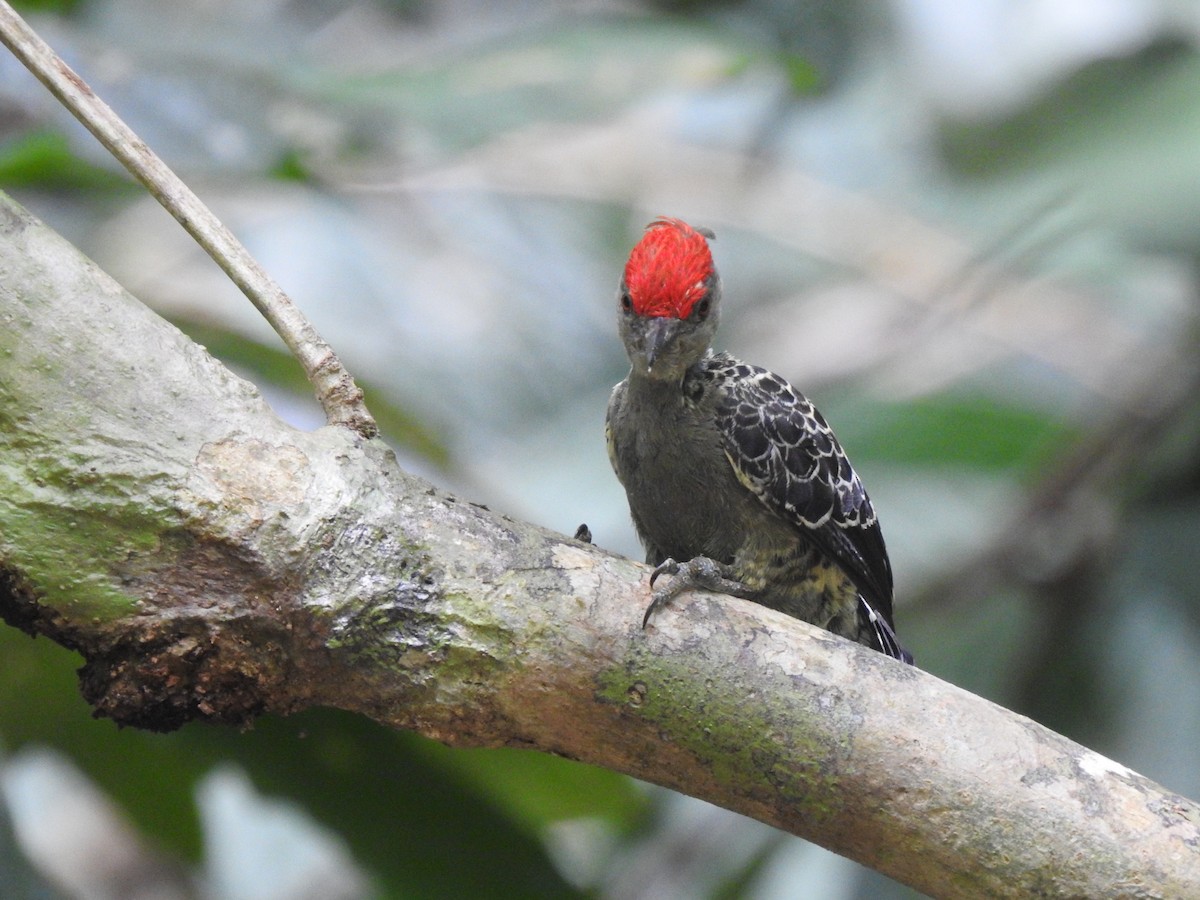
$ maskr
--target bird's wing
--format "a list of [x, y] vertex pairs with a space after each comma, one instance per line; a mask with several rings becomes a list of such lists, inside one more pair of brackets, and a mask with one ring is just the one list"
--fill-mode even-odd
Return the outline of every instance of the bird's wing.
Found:
[[772, 510], [794, 524], [845, 571], [863, 595], [868, 612], [882, 617], [891, 631], [893, 586], [892, 572], [874, 508], [862, 484], [828, 424], [812, 403], [776, 374], [722, 355], [708, 358], [709, 374], [721, 388], [716, 414], [727, 457], [739, 480]]
[[622, 381], [615, 385], [610, 395], [606, 410], [605, 423], [605, 435], [608, 457], [614, 472], [620, 481], [621, 474], [618, 464], [613, 428], [613, 417], [624, 401], [627, 385], [627, 381]]

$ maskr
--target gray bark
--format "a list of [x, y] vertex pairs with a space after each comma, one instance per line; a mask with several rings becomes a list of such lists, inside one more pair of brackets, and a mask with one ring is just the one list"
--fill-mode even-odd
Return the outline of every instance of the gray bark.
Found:
[[57, 640], [83, 654], [82, 689], [97, 711], [127, 725], [169, 730], [195, 718], [240, 725], [258, 715], [330, 704], [455, 745], [525, 746], [614, 769], [709, 800], [824, 845], [935, 896], [1200, 897], [1200, 807], [1095, 753], [950, 684], [753, 603], [687, 594], [643, 631], [646, 567], [456, 498], [401, 470], [387, 445], [338, 426], [302, 433], [279, 421], [252, 386], [233, 375], [10, 200], [0, 196], [0, 612], [12, 624]]

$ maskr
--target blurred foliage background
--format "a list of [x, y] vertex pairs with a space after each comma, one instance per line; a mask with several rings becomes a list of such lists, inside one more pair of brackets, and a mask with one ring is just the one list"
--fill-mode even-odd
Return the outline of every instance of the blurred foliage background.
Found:
[[[613, 295], [625, 254], [652, 216], [670, 213], [713, 228], [727, 296], [721, 346], [783, 374], [817, 401], [840, 434], [879, 507], [897, 575], [899, 632], [923, 668], [1043, 722], [1185, 795], [1200, 797], [1200, 425], [1196, 269], [1200, 241], [1200, 6], [1181, 0], [1019, 0], [972, 5], [949, 0], [532, 3], [519, 0], [46, 0], [16, 4], [35, 27], [234, 229], [344, 356], [406, 466], [480, 503], [568, 533], [587, 521], [601, 546], [641, 556], [601, 439], [606, 394], [627, 368], [614, 332]], [[0, 738], [3, 742], [0, 895], [15, 896], [418, 897], [908, 897], [914, 892], [812, 846], [708, 805], [562, 760], [518, 751], [455, 751], [330, 710], [260, 723], [245, 735], [195, 725], [163, 737], [93, 722], [75, 687], [71, 652], [0, 627]], [[299, 373], [257, 314], [180, 230], [6, 52], [0, 54], [0, 186], [78, 245], [133, 292], [261, 387], [280, 414], [302, 428], [321, 421]]]

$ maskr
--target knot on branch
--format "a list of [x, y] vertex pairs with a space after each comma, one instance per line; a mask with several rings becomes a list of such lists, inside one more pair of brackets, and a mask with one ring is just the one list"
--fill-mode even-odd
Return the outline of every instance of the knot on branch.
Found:
[[278, 700], [289, 664], [281, 642], [240, 634], [237, 621], [227, 621], [215, 626], [203, 621], [176, 622], [160, 619], [143, 632], [124, 635], [117, 643], [89, 657], [79, 673], [82, 693], [97, 717], [109, 717], [118, 724], [158, 731], [172, 731], [193, 720], [244, 727]]
[[[85, 662], [79, 673], [82, 693], [97, 717], [111, 717], [117, 724], [164, 732], [174, 730], [193, 720], [244, 727], [268, 709], [284, 713], [304, 704], [297, 697], [295, 642], [291, 621], [263, 596], [271, 596], [260, 579], [256, 584], [243, 566], [241, 579], [208, 582], [203, 576], [204, 566], [194, 564], [207, 553], [186, 553], [192, 566], [171, 570], [171, 578], [160, 571], [153, 577], [163, 604], [154, 608], [142, 600], [143, 611], [104, 622], [93, 619], [86, 623], [70, 620], [43, 600], [18, 568], [0, 565], [0, 618], [34, 636], [41, 634], [83, 655]], [[210, 600], [218, 585], [229, 590], [217, 601]]]

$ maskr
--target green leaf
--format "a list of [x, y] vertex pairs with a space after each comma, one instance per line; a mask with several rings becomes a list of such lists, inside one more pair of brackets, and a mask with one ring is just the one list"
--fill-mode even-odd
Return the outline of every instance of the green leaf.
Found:
[[602, 818], [617, 831], [626, 832], [642, 824], [649, 813], [649, 804], [644, 793], [638, 790], [630, 779], [611, 771], [534, 751], [503, 748], [453, 750], [431, 742], [422, 742], [420, 748], [430, 761], [492, 799], [525, 824], [532, 834], [540, 835], [545, 826], [561, 820], [577, 818]]
[[893, 404], [870, 401], [855, 401], [837, 406], [834, 424], [840, 439], [855, 460], [868, 458], [903, 465], [955, 465], [990, 471], [1028, 470], [1058, 448], [1069, 444], [1075, 436], [1074, 429], [1040, 409], [1002, 402], [984, 393], [954, 392]]
[[1092, 62], [1048, 89], [1027, 106], [997, 121], [949, 121], [942, 126], [941, 142], [944, 158], [959, 173], [984, 179], [1002, 195], [1032, 184], [1050, 185], [1094, 217], [1137, 229], [1135, 244], [1182, 247], [1193, 254], [1200, 241], [1195, 211], [1200, 199], [1200, 154], [1195, 153], [1200, 137], [1200, 54], [1182, 41], [1161, 41], [1134, 55]]
[[23, 14], [35, 13], [44, 14], [56, 14], [66, 16], [77, 12], [84, 4], [84, 0], [12, 0], [12, 7]]
[[285, 719], [268, 717], [258, 721], [250, 732], [238, 736], [225, 730], [189, 726], [182, 735], [194, 749], [208, 752], [213, 762], [230, 756], [246, 767], [260, 791], [292, 798], [348, 842], [356, 859], [375, 877], [387, 897], [579, 897], [557, 872], [538, 840], [528, 834], [509, 813], [431, 761], [422, 745], [429, 743], [413, 734], [391, 731], [358, 715], [326, 709], [313, 710]]
[[142, 831], [164, 845], [192, 859], [199, 858], [201, 841], [191, 787], [203, 771], [203, 764], [179, 750], [179, 736], [153, 734], [132, 729], [119, 730], [110, 720], [95, 720], [80, 694], [75, 671], [81, 661], [78, 655], [44, 638], [34, 639], [0, 623], [0, 735], [10, 750], [32, 742], [52, 746], [66, 753], [137, 822]]
[[780, 61], [784, 71], [787, 75], [790, 89], [793, 94], [799, 96], [809, 96], [815, 94], [822, 88], [824, 80], [820, 71], [808, 58], [797, 54], [783, 54]]
[[131, 191], [140, 190], [126, 177], [83, 161], [71, 152], [68, 139], [60, 133], [47, 130], [34, 130], [0, 145], [0, 183], [9, 187], [63, 188], [99, 191]]
[[290, 149], [280, 157], [270, 171], [270, 176], [280, 181], [305, 182], [311, 181], [312, 174], [304, 163], [301, 153], [295, 149]]

